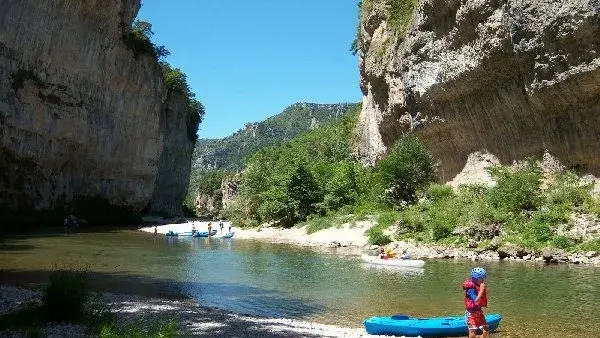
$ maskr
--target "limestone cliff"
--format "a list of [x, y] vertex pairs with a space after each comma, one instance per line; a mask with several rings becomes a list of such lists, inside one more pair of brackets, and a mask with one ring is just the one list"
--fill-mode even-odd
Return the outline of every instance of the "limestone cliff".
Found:
[[[165, 106], [170, 110], [179, 109], [166, 101], [167, 96], [160, 67], [154, 55], [138, 52], [126, 44], [123, 31], [130, 26], [140, 7], [140, 0], [1, 0], [0, 15], [0, 214], [50, 210], [103, 209], [109, 212], [114, 208], [131, 212], [139, 212], [153, 200], [178, 197], [179, 191], [185, 192], [186, 176], [170, 180], [166, 178], [175, 174], [185, 176], [189, 169], [189, 156], [186, 164], [181, 158], [187, 149], [194, 143], [183, 145], [171, 137], [171, 131], [181, 128], [179, 120], [165, 119]], [[181, 173], [168, 172], [174, 165], [164, 165], [170, 161], [176, 161], [184, 166]], [[158, 208], [175, 213], [176, 207], [160, 202]], [[163, 191], [170, 197], [161, 196], [163, 181], [176, 186]], [[181, 149], [174, 160], [169, 158], [171, 149]], [[185, 128], [180, 133], [186, 135]]]
[[159, 129], [162, 136], [164, 145], [158, 165], [158, 173], [155, 185], [154, 193], [150, 209], [150, 213], [160, 213], [170, 215], [180, 215], [182, 206], [190, 181], [191, 159], [195, 144], [195, 135], [190, 135], [186, 132], [188, 128], [188, 114], [187, 99], [184, 95], [176, 93], [169, 93], [165, 109], [161, 113], [160, 125]]
[[[530, 156], [540, 156], [547, 150], [565, 165], [600, 174], [600, 34], [600, 0], [364, 0], [359, 37], [359, 64], [364, 100], [358, 128], [359, 142], [357, 154], [371, 164], [384, 154], [400, 133], [413, 129], [441, 162], [440, 179], [446, 181], [451, 179], [462, 169], [471, 153], [485, 151], [494, 154], [504, 164]], [[398, 25], [399, 13], [414, 4], [414, 10], [409, 12], [407, 26]]]

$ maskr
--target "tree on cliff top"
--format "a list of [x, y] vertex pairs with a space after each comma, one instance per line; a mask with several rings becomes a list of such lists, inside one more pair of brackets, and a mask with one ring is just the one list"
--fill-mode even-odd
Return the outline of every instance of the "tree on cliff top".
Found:
[[151, 38], [154, 34], [152, 30], [152, 24], [145, 21], [136, 20], [131, 27], [124, 28], [123, 40], [129, 49], [133, 51], [136, 58], [142, 54], [147, 54], [156, 57], [156, 59], [160, 60], [170, 55], [170, 53], [164, 45], [157, 45], [151, 42]]
[[205, 113], [204, 105], [198, 100], [196, 98], [195, 94], [189, 86], [185, 73], [179, 68], [174, 68], [169, 64], [164, 61], [160, 63], [162, 68], [163, 78], [167, 87], [168, 95], [179, 94], [186, 98], [187, 110], [188, 113], [186, 122], [188, 135], [189, 139], [195, 142], [197, 139], [198, 128]]

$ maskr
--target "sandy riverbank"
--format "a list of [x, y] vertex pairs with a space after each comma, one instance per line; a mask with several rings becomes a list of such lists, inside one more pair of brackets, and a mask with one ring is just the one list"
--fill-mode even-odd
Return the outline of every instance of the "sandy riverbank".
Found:
[[[465, 259], [474, 261], [481, 260], [508, 260], [543, 263], [564, 263], [600, 265], [600, 253], [595, 251], [574, 253], [570, 253], [559, 249], [550, 248], [537, 252], [520, 248], [514, 245], [506, 244], [497, 247], [484, 249], [480, 248], [455, 247], [440, 245], [419, 243], [412, 241], [397, 241], [386, 245], [398, 254], [406, 250], [412, 258], [425, 259]], [[360, 255], [363, 251], [376, 250], [377, 246], [369, 246], [365, 232], [375, 224], [371, 221], [361, 221], [345, 224], [339, 227], [332, 227], [307, 235], [306, 226], [286, 229], [274, 227], [263, 227], [247, 229], [241, 229], [233, 226], [234, 238], [262, 240], [273, 243], [282, 243], [310, 247], [343, 247], [354, 248], [355, 254]], [[194, 228], [199, 231], [207, 231], [208, 221], [189, 221], [184, 223], [157, 225], [157, 233], [164, 234], [171, 230], [178, 232], [189, 232]], [[154, 232], [154, 226], [139, 229], [150, 233]], [[220, 231], [218, 221], [212, 221], [212, 228]], [[224, 221], [224, 232], [228, 231], [230, 223]]]
[[[338, 228], [334, 227], [322, 230], [311, 234], [307, 234], [306, 227], [294, 227], [286, 229], [271, 227], [264, 227], [248, 229], [243, 229], [232, 226], [231, 231], [235, 233], [234, 238], [263, 240], [269, 242], [291, 244], [303, 246], [364, 247], [367, 243], [367, 238], [364, 233], [373, 225], [371, 221], [362, 221], [352, 224], [345, 224]], [[170, 231], [179, 232], [191, 232], [193, 228], [198, 231], [208, 231], [208, 221], [189, 221], [184, 223], [159, 225], [155, 226], [158, 234], [165, 234]], [[149, 226], [138, 230], [151, 233], [154, 233], [154, 226]], [[212, 221], [212, 229], [220, 230], [219, 221]], [[223, 222], [224, 226], [223, 232], [229, 232], [230, 222]]]
[[[103, 298], [114, 310], [117, 314], [117, 322], [121, 324], [130, 323], [135, 323], [143, 325], [174, 319], [179, 323], [179, 333], [185, 337], [232, 337], [297, 338], [304, 337], [311, 338], [322, 337], [335, 338], [340, 337], [353, 338], [386, 337], [369, 335], [361, 328], [347, 328], [308, 322], [299, 320], [278, 318], [266, 318], [236, 314], [226, 311], [202, 306], [192, 300], [183, 300], [177, 301], [136, 296], [104, 293]], [[19, 305], [29, 301], [39, 301], [40, 296], [39, 292], [8, 286], [0, 285], [0, 315], [17, 309]], [[42, 329], [42, 337], [69, 337], [73, 338], [86, 337], [85, 328], [79, 325], [63, 324], [52, 324]], [[0, 331], [0, 337], [22, 337], [18, 332]]]

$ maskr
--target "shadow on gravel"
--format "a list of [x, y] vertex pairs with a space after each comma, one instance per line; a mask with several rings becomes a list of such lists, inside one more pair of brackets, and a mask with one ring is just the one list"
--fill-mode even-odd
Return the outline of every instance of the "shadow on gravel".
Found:
[[[89, 274], [92, 291], [114, 293], [109, 300], [119, 312], [119, 316], [127, 321], [145, 325], [150, 325], [174, 319], [179, 323], [185, 337], [341, 337], [345, 335], [327, 335], [327, 332], [315, 334], [310, 324], [295, 322], [281, 317], [308, 318], [325, 310], [322, 306], [291, 297], [284, 297], [269, 290], [233, 283], [216, 283], [182, 282], [169, 279], [160, 279], [137, 275], [93, 272]], [[0, 270], [0, 283], [35, 289], [39, 289], [47, 280], [51, 272], [40, 270], [30, 271], [8, 270]], [[251, 316], [239, 315], [207, 307], [221, 305], [240, 313], [245, 313]], [[187, 295], [191, 295], [200, 301], [189, 299]], [[273, 318], [261, 318], [258, 314], [268, 316]]]
[[146, 325], [170, 319], [174, 319], [179, 323], [181, 331], [184, 337], [257, 337], [273, 338], [318, 337], [342, 337], [344, 329], [337, 333], [327, 332], [331, 329], [325, 329], [321, 327], [316, 327], [309, 323], [298, 322], [285, 319], [269, 318], [258, 318], [232, 314], [219, 310], [201, 307], [190, 301], [141, 300], [143, 301], [119, 301], [112, 303], [119, 311], [119, 318], [127, 322], [134, 322]]

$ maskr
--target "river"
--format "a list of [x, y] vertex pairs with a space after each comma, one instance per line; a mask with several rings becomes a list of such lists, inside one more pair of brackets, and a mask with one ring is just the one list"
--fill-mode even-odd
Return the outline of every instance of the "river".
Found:
[[[84, 268], [90, 271], [94, 288], [98, 290], [167, 297], [188, 297], [196, 299], [202, 304], [248, 314], [295, 318], [342, 326], [359, 327], [368, 316], [400, 313], [416, 316], [461, 314], [463, 305], [460, 285], [474, 263], [465, 261], [428, 261], [423, 269], [405, 269], [377, 268], [364, 263], [348, 249], [339, 249], [336, 255], [288, 245], [272, 244], [250, 240], [191, 238], [169, 238], [125, 230], [107, 230], [103, 232], [88, 232], [72, 234], [49, 233], [8, 238], [0, 241], [0, 282], [28, 286], [39, 286], [53, 268]], [[485, 262], [476, 264], [486, 267], [489, 275], [489, 311], [503, 314], [500, 337], [600, 337], [600, 269], [586, 266], [529, 264], [518, 262]]]

